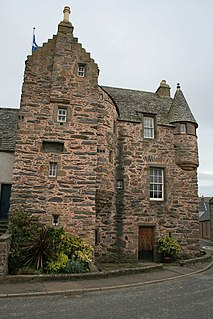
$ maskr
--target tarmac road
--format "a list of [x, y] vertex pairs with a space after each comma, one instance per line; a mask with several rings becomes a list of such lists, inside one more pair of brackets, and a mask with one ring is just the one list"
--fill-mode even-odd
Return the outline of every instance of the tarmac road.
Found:
[[81, 295], [75, 297], [63, 296], [45, 296], [22, 298], [5, 298], [0, 299], [0, 319], [7, 319], [17, 318], [24, 319], [59, 319], [71, 318], [76, 319], [140, 319], [199, 319], [213, 319], [213, 269], [212, 268], [204, 272], [185, 277], [177, 278], [176, 279], [132, 288], [106, 291]]

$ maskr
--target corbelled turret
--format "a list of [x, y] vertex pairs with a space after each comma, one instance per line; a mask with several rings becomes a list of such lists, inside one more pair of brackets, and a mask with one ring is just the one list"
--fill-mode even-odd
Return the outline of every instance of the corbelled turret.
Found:
[[174, 143], [176, 154], [176, 162], [182, 169], [187, 170], [192, 170], [198, 167], [198, 153], [197, 144], [196, 129], [198, 125], [192, 113], [180, 87], [180, 85], [178, 82], [177, 88], [168, 116], [170, 124], [174, 124], [176, 128], [175, 129], [175, 136]]

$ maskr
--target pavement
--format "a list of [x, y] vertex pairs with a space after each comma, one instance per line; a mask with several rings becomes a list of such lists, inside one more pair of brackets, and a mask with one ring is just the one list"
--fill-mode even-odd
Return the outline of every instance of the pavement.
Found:
[[93, 292], [104, 291], [115, 289], [127, 288], [134, 287], [166, 281], [195, 275], [208, 269], [213, 266], [213, 263], [211, 254], [204, 255], [206, 256], [189, 260], [181, 265], [179, 264], [168, 264], [144, 263], [138, 268], [133, 268], [84, 274], [74, 275], [51, 275], [29, 276], [13, 276], [9, 275], [0, 277], [0, 298], [29, 297], [52, 295], [79, 296]]

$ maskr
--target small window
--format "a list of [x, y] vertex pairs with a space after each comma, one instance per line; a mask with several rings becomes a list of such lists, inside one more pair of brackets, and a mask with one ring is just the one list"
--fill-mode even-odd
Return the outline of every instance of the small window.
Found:
[[52, 217], [52, 222], [54, 226], [58, 226], [59, 224], [59, 215], [57, 214], [53, 214]]
[[148, 138], [153, 139], [154, 137], [154, 118], [152, 117], [146, 117], [145, 115], [143, 123], [144, 125], [144, 138]]
[[85, 65], [78, 65], [78, 69], [77, 74], [78, 77], [85, 77], [86, 72], [86, 68]]
[[181, 123], [180, 126], [180, 133], [182, 134], [186, 134], [187, 133], [186, 124], [185, 123]]
[[112, 163], [114, 162], [114, 154], [112, 150], [110, 150], [109, 153], [109, 162]]
[[67, 121], [67, 109], [59, 108], [58, 107], [57, 118], [57, 122], [63, 123]]
[[113, 121], [113, 133], [116, 133], [116, 121]]
[[99, 229], [95, 229], [95, 245], [98, 245], [100, 242], [100, 233]]
[[123, 189], [123, 180], [117, 180], [117, 189]]
[[160, 168], [150, 168], [150, 200], [164, 200], [164, 170]]
[[105, 149], [97, 148], [97, 153], [105, 153]]
[[56, 177], [57, 175], [57, 171], [58, 167], [57, 163], [50, 162], [49, 167], [49, 177]]

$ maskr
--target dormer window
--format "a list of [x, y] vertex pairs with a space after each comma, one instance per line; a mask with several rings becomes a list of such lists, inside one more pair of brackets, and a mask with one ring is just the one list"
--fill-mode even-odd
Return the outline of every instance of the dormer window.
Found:
[[143, 120], [144, 128], [144, 138], [146, 138], [153, 139], [154, 137], [154, 117], [144, 116], [144, 122]]
[[80, 77], [85, 77], [86, 71], [86, 66], [84, 64], [80, 64], [78, 65], [77, 76]]
[[185, 123], [181, 123], [180, 126], [180, 133], [182, 134], [186, 134], [187, 132], [186, 124]]

